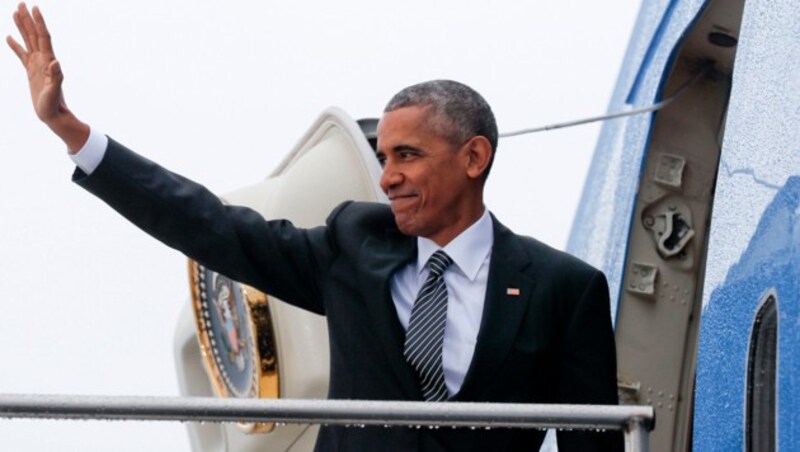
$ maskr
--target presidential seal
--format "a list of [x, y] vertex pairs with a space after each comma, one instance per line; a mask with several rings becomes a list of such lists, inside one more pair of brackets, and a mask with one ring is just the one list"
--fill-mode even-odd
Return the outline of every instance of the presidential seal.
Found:
[[[190, 260], [189, 269], [193, 305], [200, 347], [206, 369], [215, 392], [220, 397], [259, 398], [275, 398], [279, 397], [278, 366], [275, 338], [266, 294], [231, 279]], [[243, 424], [242, 429], [251, 433], [272, 431], [274, 424]]]

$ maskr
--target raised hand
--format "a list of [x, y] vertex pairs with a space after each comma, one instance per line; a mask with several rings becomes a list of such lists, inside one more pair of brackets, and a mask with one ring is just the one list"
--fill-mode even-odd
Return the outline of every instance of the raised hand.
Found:
[[89, 127], [82, 123], [70, 112], [65, 103], [62, 89], [63, 75], [60, 65], [54, 54], [50, 35], [43, 17], [37, 6], [32, 8], [32, 16], [24, 2], [20, 4], [12, 16], [24, 43], [24, 47], [11, 37], [7, 36], [7, 43], [19, 58], [27, 72], [32, 100], [37, 116], [65, 141], [72, 152], [80, 149], [88, 136]]

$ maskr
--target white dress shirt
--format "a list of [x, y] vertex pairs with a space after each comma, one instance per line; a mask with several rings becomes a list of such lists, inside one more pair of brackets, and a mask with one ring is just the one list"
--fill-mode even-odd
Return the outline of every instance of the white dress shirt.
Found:
[[105, 154], [108, 144], [108, 140], [107, 136], [90, 128], [90, 134], [88, 140], [78, 152], [74, 154], [70, 154], [70, 157], [76, 165], [87, 174], [91, 174], [101, 162]]
[[[391, 278], [391, 294], [402, 328], [407, 329], [412, 309], [419, 290], [429, 274], [426, 264], [431, 255], [439, 249], [443, 250], [454, 260], [443, 275], [448, 291], [448, 309], [443, 344], [443, 365], [445, 381], [450, 397], [460, 390], [472, 359], [483, 312], [493, 240], [493, 226], [490, 214], [485, 210], [482, 217], [441, 249], [434, 241], [421, 237], [417, 237], [418, 259], [400, 268]], [[104, 158], [109, 139], [103, 134], [91, 129], [89, 139], [79, 152], [70, 156], [76, 165], [87, 174], [91, 174]]]
[[413, 306], [420, 288], [426, 280], [429, 273], [426, 263], [433, 253], [441, 248], [454, 260], [443, 275], [448, 292], [448, 304], [442, 356], [445, 381], [450, 396], [454, 395], [460, 390], [473, 356], [483, 312], [493, 240], [493, 225], [490, 214], [485, 210], [480, 219], [442, 248], [430, 239], [417, 237], [418, 259], [400, 268], [391, 278], [391, 293], [399, 319], [403, 327], [407, 330]]

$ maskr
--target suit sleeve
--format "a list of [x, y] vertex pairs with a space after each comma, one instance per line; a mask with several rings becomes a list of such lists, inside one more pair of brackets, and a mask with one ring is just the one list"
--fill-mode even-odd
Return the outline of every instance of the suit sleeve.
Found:
[[328, 228], [299, 229], [286, 220], [267, 221], [259, 214], [249, 208], [225, 205], [209, 190], [138, 155], [111, 139], [102, 163], [89, 176], [77, 168], [72, 180], [97, 196], [137, 226], [160, 241], [213, 270], [267, 292], [297, 306], [320, 314], [324, 313], [320, 287], [323, 273], [336, 253]]
[[[614, 336], [610, 317], [609, 292], [605, 276], [600, 271], [595, 271], [566, 318], [562, 366], [558, 381], [559, 399], [562, 403], [616, 405], [618, 401], [616, 382], [616, 360]], [[602, 434], [585, 432], [558, 433], [559, 451], [622, 451], [622, 432], [610, 432]]]

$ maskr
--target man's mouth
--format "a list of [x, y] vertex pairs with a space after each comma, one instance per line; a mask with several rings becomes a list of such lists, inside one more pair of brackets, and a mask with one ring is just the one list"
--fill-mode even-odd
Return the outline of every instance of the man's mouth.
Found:
[[416, 194], [390, 194], [389, 196], [389, 200], [392, 201], [416, 197]]
[[417, 194], [390, 194], [389, 199], [393, 207], [401, 206], [404, 204], [408, 203], [417, 198]]

